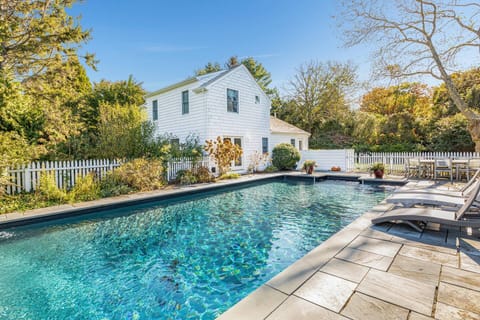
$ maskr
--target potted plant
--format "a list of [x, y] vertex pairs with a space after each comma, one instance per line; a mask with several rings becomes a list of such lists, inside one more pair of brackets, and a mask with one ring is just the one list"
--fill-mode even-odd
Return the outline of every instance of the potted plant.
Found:
[[314, 170], [315, 165], [316, 167], [316, 162], [313, 160], [306, 160], [303, 164], [303, 165], [302, 169], [305, 170], [307, 174], [312, 174]]
[[375, 163], [370, 167], [370, 172], [373, 172], [375, 176], [375, 178], [382, 179], [384, 175], [385, 167], [385, 166], [383, 163], [379, 162]]

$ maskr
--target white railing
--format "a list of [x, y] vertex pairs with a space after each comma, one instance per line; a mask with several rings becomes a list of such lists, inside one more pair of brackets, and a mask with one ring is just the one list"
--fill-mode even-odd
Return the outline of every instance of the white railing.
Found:
[[444, 158], [457, 159], [465, 159], [480, 158], [480, 153], [476, 152], [395, 152], [391, 153], [383, 152], [374, 152], [370, 153], [355, 153], [354, 157], [355, 159], [355, 170], [358, 171], [366, 172], [371, 165], [376, 162], [381, 162], [385, 164], [387, 173], [392, 174], [405, 174], [405, 165], [408, 159], [414, 158], [433, 159], [440, 159]]
[[11, 184], [6, 187], [7, 194], [12, 194], [24, 191], [29, 192], [35, 190], [38, 184], [42, 172], [53, 172], [55, 176], [55, 180], [58, 187], [67, 189], [73, 187], [77, 178], [82, 177], [91, 172], [95, 172], [96, 177], [100, 179], [109, 171], [121, 165], [117, 160], [99, 159], [93, 159], [91, 160], [57, 161], [51, 161], [33, 162], [25, 165], [21, 165], [8, 169], [8, 174], [11, 178]]
[[167, 176], [166, 174], [167, 181], [172, 181], [176, 179], [177, 172], [181, 170], [189, 170], [203, 166], [209, 168], [210, 164], [210, 161], [208, 157], [204, 157], [200, 159], [186, 158], [174, 158], [169, 161], [167, 167]]

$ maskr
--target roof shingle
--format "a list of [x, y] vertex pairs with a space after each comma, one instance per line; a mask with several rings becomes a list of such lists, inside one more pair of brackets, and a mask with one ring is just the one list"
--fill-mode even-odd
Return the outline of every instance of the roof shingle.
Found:
[[270, 116], [270, 129], [272, 133], [291, 133], [302, 134], [306, 134], [310, 136], [310, 133], [307, 132], [297, 127], [279, 119], [273, 116]]

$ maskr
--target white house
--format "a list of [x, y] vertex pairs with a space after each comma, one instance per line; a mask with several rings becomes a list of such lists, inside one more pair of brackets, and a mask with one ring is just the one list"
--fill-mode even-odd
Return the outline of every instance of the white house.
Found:
[[299, 151], [308, 150], [308, 140], [310, 133], [279, 119], [275, 117], [271, 116], [270, 118], [271, 144], [274, 146], [281, 143], [289, 143], [296, 147]]
[[242, 159], [236, 162], [233, 170], [243, 171], [247, 169], [251, 155], [256, 151], [262, 153], [270, 152], [277, 143], [284, 142], [293, 143], [298, 149], [308, 150], [308, 133], [278, 119], [270, 117], [270, 100], [244, 65], [240, 65], [233, 68], [201, 76], [193, 77], [146, 95], [146, 107], [149, 119], [154, 122], [157, 135], [172, 134], [182, 140], [192, 133], [198, 135], [201, 143], [209, 139], [214, 139], [218, 136], [229, 138], [244, 149]]

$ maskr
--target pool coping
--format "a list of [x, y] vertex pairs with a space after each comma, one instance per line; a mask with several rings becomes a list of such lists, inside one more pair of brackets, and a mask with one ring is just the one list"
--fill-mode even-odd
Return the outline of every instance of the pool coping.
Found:
[[34, 209], [21, 212], [17, 211], [12, 213], [0, 214], [0, 230], [20, 226], [88, 214], [94, 212], [147, 203], [178, 198], [184, 196], [192, 195], [212, 191], [217, 191], [226, 188], [233, 188], [264, 181], [283, 179], [293, 179], [321, 181], [326, 179], [356, 181], [360, 183], [380, 183], [390, 185], [406, 184], [406, 179], [401, 180], [385, 179], [369, 179], [360, 174], [338, 173], [322, 173], [316, 172], [311, 175], [304, 174], [299, 172], [281, 172], [277, 173], [247, 175], [235, 180], [223, 180], [211, 183], [186, 186], [170, 189], [163, 189], [146, 192], [141, 192], [89, 201]]

